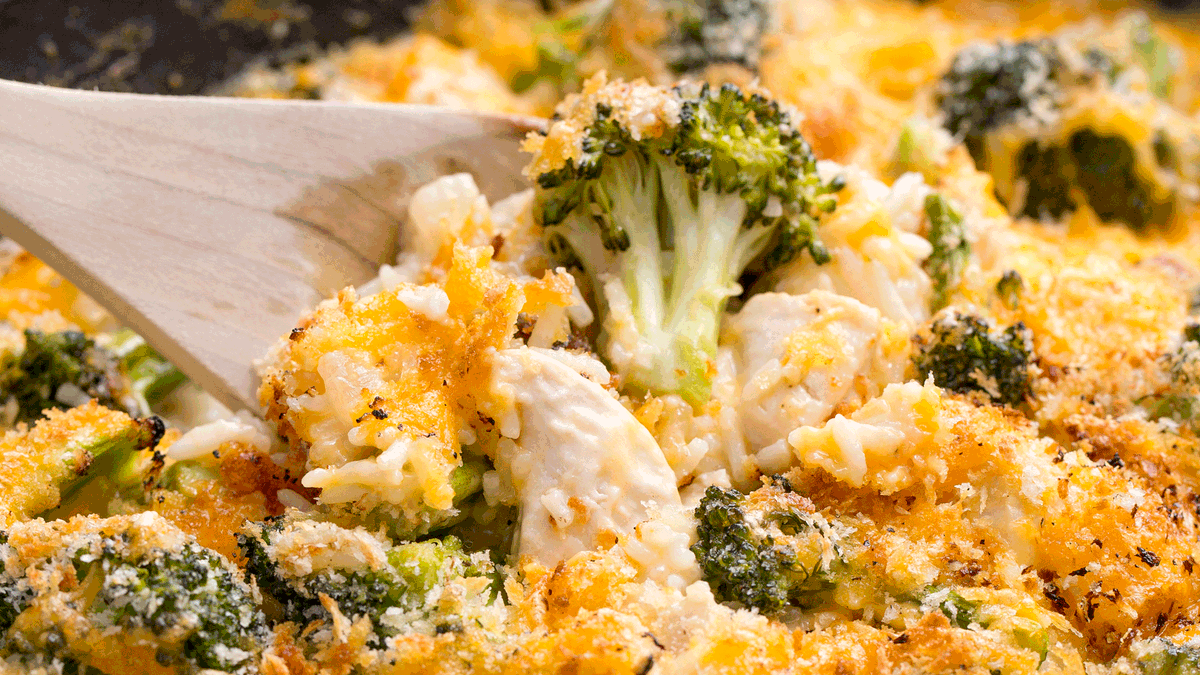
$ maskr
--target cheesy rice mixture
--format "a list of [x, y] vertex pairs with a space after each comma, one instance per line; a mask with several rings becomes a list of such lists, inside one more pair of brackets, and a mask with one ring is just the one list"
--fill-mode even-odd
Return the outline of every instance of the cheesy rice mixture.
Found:
[[383, 44], [353, 43], [314, 62], [244, 73], [223, 94], [417, 103], [550, 117], [547, 129], [527, 138], [529, 190], [489, 203], [468, 173], [441, 177], [412, 195], [399, 258], [365, 286], [344, 289], [300, 319], [261, 362], [260, 411], [227, 411], [43, 263], [11, 245], [4, 249], [0, 290], [0, 527], [0, 673], [262, 673], [268, 675], [455, 673], [1055, 673], [1185, 675], [1200, 672], [1200, 220], [1200, 41], [1188, 18], [1112, 3], [909, 2], [904, 0], [431, 0], [415, 16], [413, 33]]

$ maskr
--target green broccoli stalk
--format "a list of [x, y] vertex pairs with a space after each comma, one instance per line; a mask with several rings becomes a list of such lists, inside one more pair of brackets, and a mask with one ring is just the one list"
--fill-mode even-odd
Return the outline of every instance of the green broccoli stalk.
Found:
[[[463, 464], [455, 468], [448, 478], [454, 493], [452, 508], [439, 510], [425, 505], [414, 513], [386, 502], [365, 510], [354, 503], [318, 505], [316, 515], [322, 519], [346, 527], [364, 526], [374, 531], [383, 529], [392, 537], [399, 540], [409, 540], [444, 531], [463, 522], [470, 515], [472, 507], [482, 499], [483, 475], [492, 468], [491, 463], [480, 455], [464, 451]], [[195, 469], [181, 466], [177, 471]]]
[[[319, 521], [284, 520], [249, 524], [237, 539], [247, 561], [246, 574], [283, 607], [283, 619], [302, 624], [329, 616], [319, 597], [325, 595], [337, 604], [338, 611], [353, 621], [365, 616], [372, 621], [375, 646], [381, 646], [384, 639], [421, 624], [436, 634], [461, 624], [461, 617], [439, 604], [435, 590], [454, 579], [477, 577], [491, 599], [498, 591], [498, 578], [485, 554], [466, 554], [455, 537], [391, 545], [375, 538], [362, 528], [350, 529]], [[306, 545], [299, 549], [289, 546], [288, 541], [301, 531]], [[330, 556], [323, 550], [335, 547], [346, 555]], [[326, 547], [311, 543], [322, 538], [329, 540]], [[308, 560], [300, 560], [305, 554], [314, 556]]]
[[1001, 331], [995, 331], [986, 320], [978, 316], [950, 311], [933, 320], [926, 334], [920, 334], [913, 339], [916, 347], [911, 360], [921, 380], [932, 375], [937, 386], [957, 393], [982, 392], [996, 403], [1017, 406], [1031, 394], [1029, 369], [1031, 348], [1031, 332], [1020, 322]]
[[1143, 14], [1138, 14], [1128, 18], [1129, 34], [1134, 60], [1146, 72], [1150, 91], [1157, 97], [1165, 99], [1171, 97], [1180, 63], [1181, 56], [1178, 50], [1157, 33], [1152, 22]]
[[597, 94], [591, 124], [581, 135], [582, 156], [538, 175], [536, 216], [546, 233], [548, 251], [563, 264], [581, 267], [591, 277], [602, 325], [601, 351], [631, 390], [663, 394], [676, 393], [697, 406], [709, 398], [719, 323], [727, 299], [740, 293], [739, 276], [759, 256], [766, 267], [780, 266], [807, 250], [817, 263], [826, 262], [830, 256], [817, 237], [817, 214], [834, 210], [837, 185], [821, 183], [812, 151], [777, 104], [758, 95], [747, 96], [730, 84], [715, 92], [706, 86], [694, 91], [642, 87], [645, 97], [656, 99], [664, 110], [678, 109], [678, 120], [652, 131], [622, 126], [645, 101], [626, 94], [627, 85], [614, 81]]
[[933, 249], [931, 255], [922, 263], [933, 282], [933, 296], [930, 309], [935, 312], [948, 305], [950, 294], [959, 286], [963, 272], [969, 260], [971, 249], [966, 237], [962, 216], [942, 195], [935, 193], [925, 199], [924, 209], [929, 225], [927, 237]]
[[36, 516], [69, 501], [75, 501], [88, 485], [117, 482], [137, 484], [140, 476], [127, 472], [131, 459], [156, 446], [165, 431], [164, 424], [156, 417], [134, 419], [122, 412], [109, 410], [92, 403], [65, 411], [51, 411], [48, 417], [39, 421], [30, 429], [8, 433], [0, 442], [0, 521], [10, 523]]
[[788, 605], [815, 607], [825, 600], [847, 563], [839, 557], [838, 538], [828, 520], [813, 511], [811, 502], [790, 490], [785, 479], [777, 480], [747, 496], [736, 490], [710, 486], [695, 511], [697, 523], [697, 542], [692, 547], [704, 577], [719, 601], [734, 602], [766, 612], [775, 612]]

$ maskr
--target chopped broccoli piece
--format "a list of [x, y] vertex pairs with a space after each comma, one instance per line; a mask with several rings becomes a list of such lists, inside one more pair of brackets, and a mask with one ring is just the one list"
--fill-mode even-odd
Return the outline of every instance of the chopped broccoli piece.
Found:
[[698, 541], [692, 547], [704, 577], [719, 600], [737, 602], [764, 612], [777, 611], [788, 605], [816, 606], [835, 583], [837, 570], [846, 564], [839, 559], [838, 538], [829, 522], [814, 510], [810, 501], [790, 490], [785, 480], [777, 480], [747, 495], [736, 490], [709, 486], [695, 512]]
[[1001, 277], [996, 285], [996, 291], [1004, 305], [1011, 310], [1017, 308], [1020, 303], [1020, 295], [1024, 287], [1024, 281], [1020, 274], [1015, 270], [1007, 270]]
[[[1170, 223], [1178, 196], [1178, 146], [1172, 138], [1178, 131], [1180, 114], [1161, 104], [1152, 122], [1156, 127], [1153, 138], [1123, 134], [1120, 119], [1137, 116], [1144, 106], [1109, 77], [1122, 69], [1143, 67], [1134, 56], [1128, 63], [1116, 63], [1108, 52], [1093, 46], [1081, 47], [1064, 38], [1046, 38], [1015, 43], [1001, 42], [970, 45], [961, 51], [941, 79], [936, 97], [945, 127], [964, 143], [980, 168], [993, 172], [998, 196], [1017, 214], [1037, 219], [1060, 219], [1086, 203], [1104, 222], [1121, 222], [1138, 231]], [[1096, 96], [1092, 92], [1113, 88], [1113, 96]], [[1175, 167], [1162, 167], [1165, 157], [1173, 156]]]
[[134, 419], [122, 412], [108, 410], [92, 402], [66, 411], [50, 410], [46, 418], [36, 423], [32, 429], [8, 433], [0, 443], [0, 519], [6, 525], [32, 517], [55, 507], [98, 477], [118, 483], [138, 482], [141, 478], [125, 473], [129, 460], [143, 450], [154, 449], [164, 432], [164, 424], [156, 417]]
[[962, 216], [942, 195], [934, 193], [925, 199], [924, 210], [929, 224], [928, 239], [934, 249], [924, 263], [924, 267], [933, 281], [933, 297], [930, 308], [935, 311], [947, 306], [950, 294], [960, 285], [963, 272], [969, 260], [971, 249], [966, 237]]
[[371, 619], [375, 644], [380, 646], [386, 637], [417, 629], [436, 633], [461, 622], [461, 617], [439, 604], [436, 590], [453, 580], [475, 578], [489, 602], [498, 591], [498, 579], [486, 554], [466, 554], [455, 537], [392, 545], [361, 528], [348, 529], [328, 522], [295, 519], [248, 525], [237, 540], [247, 560], [246, 573], [283, 606], [285, 619], [302, 624], [330, 616], [319, 597], [325, 595], [336, 603], [338, 611], [353, 621], [363, 616]]
[[145, 654], [163, 666], [175, 666], [181, 673], [212, 669], [235, 673], [252, 671], [254, 657], [268, 638], [267, 625], [250, 587], [243, 583], [236, 568], [219, 555], [200, 546], [164, 520], [150, 513], [105, 519], [91, 516], [47, 523], [39, 520], [13, 526], [8, 533], [8, 542], [0, 548], [11, 563], [0, 576], [5, 598], [18, 598], [11, 608], [16, 610], [0, 654], [45, 654], [105, 672], [128, 672], [136, 653]]
[[384, 502], [364, 511], [357, 503], [323, 504], [318, 507], [320, 517], [346, 527], [363, 526], [374, 530], [385, 529], [391, 537], [400, 540], [411, 540], [444, 530], [459, 524], [469, 515], [471, 505], [481, 498], [483, 475], [492, 468], [489, 462], [480, 456], [469, 454], [464, 451], [463, 464], [453, 469], [448, 480], [454, 491], [453, 508], [438, 510], [423, 504], [414, 514], [397, 505]]
[[771, 0], [686, 0], [667, 4], [667, 15], [673, 28], [659, 48], [671, 69], [677, 73], [698, 70], [715, 63], [736, 63], [752, 70], [757, 67], [761, 49], [761, 40], [771, 18]]
[[513, 76], [511, 84], [515, 92], [522, 93], [541, 83], [549, 83], [558, 92], [571, 91], [580, 80], [580, 64], [587, 52], [596, 47], [606, 39], [605, 34], [611, 25], [614, 0], [587, 0], [571, 5], [557, 15], [548, 17], [533, 26], [536, 49], [536, 66], [533, 70], [520, 72]]
[[149, 414], [151, 408], [187, 380], [182, 372], [147, 344], [145, 340], [129, 329], [122, 329], [113, 334], [109, 347], [120, 360], [121, 368], [129, 382], [128, 390], [137, 402], [141, 415]]
[[[583, 152], [578, 158], [538, 156], [547, 145], [531, 138], [538, 187], [535, 215], [545, 229], [548, 250], [563, 264], [580, 266], [590, 276], [599, 307], [602, 352], [630, 389], [658, 394], [676, 393], [697, 406], [709, 398], [719, 323], [727, 298], [741, 293], [738, 277], [760, 254], [765, 267], [779, 266], [807, 251], [820, 264], [830, 256], [817, 237], [817, 215], [835, 209], [837, 182], [821, 183], [810, 146], [791, 125], [788, 115], [774, 102], [757, 95], [746, 96], [734, 86], [667, 89], [613, 81], [586, 98], [568, 100], [570, 119], [553, 123], [549, 135], [578, 135]], [[645, 105], [659, 106], [661, 123], [649, 128], [630, 128], [626, 120], [646, 118]]]
[[987, 603], [974, 595], [978, 590], [930, 587], [925, 589], [912, 598], [923, 606], [935, 608], [948, 618], [955, 627], [965, 630], [987, 629], [1006, 631], [1017, 646], [1037, 653], [1040, 658], [1039, 664], [1046, 659], [1050, 649], [1051, 632], [1038, 621], [1028, 617], [1008, 616], [998, 623], [996, 617], [989, 609]]
[[27, 328], [25, 334], [25, 348], [20, 354], [6, 354], [0, 366], [0, 398], [7, 400], [15, 399], [18, 409], [15, 422], [31, 423], [42, 417], [44, 409], [68, 409], [94, 398], [108, 408], [125, 409], [122, 403], [126, 390], [125, 382], [120, 371], [120, 362], [111, 352], [97, 346], [94, 341], [77, 331], [66, 331], [50, 334]]
[[748, 494], [709, 486], [695, 512], [698, 523], [696, 544], [691, 548], [716, 599], [772, 613], [794, 606], [813, 612], [828, 610], [856, 614], [866, 607], [889, 608], [901, 607], [944, 614], [957, 629], [1006, 631], [1016, 646], [1034, 651], [1044, 660], [1049, 649], [1050, 635], [1045, 623], [1033, 615], [1017, 616], [994, 607], [990, 590], [899, 581], [871, 559], [870, 544], [849, 520], [815, 512], [812, 502], [795, 492], [786, 478], [776, 476], [764, 480], [765, 485]]
[[936, 184], [947, 160], [947, 152], [953, 145], [953, 141], [949, 133], [932, 121], [917, 116], [906, 121], [900, 132], [892, 159], [887, 168], [887, 173], [893, 178], [897, 178], [906, 172], [913, 171], [921, 173], [929, 184]]
[[977, 603], [970, 602], [957, 592], [952, 590], [947, 592], [938, 607], [946, 617], [950, 619], [952, 623], [960, 628], [967, 629], [974, 623], [980, 623]]
[[1166, 358], [1169, 375], [1169, 385], [1162, 391], [1140, 399], [1136, 402], [1145, 408], [1150, 419], [1170, 419], [1177, 423], [1195, 428], [1200, 424], [1200, 323], [1192, 323], [1184, 327], [1180, 346]]
[[914, 340], [916, 349], [911, 359], [921, 379], [931, 375], [939, 387], [961, 393], [980, 391], [997, 403], [1015, 406], [1021, 403], [1031, 392], [1029, 369], [1031, 349], [1031, 334], [1022, 322], [996, 332], [985, 319], [974, 315], [949, 312], [932, 321], [927, 335], [918, 335]]
[[1144, 675], [1200, 675], [1200, 649], [1186, 643], [1180, 644], [1162, 636], [1138, 641], [1130, 646], [1129, 652], [1135, 664]]
[[[29, 604], [34, 596], [33, 590], [26, 585], [8, 583], [0, 583], [0, 634], [6, 633], [17, 617]], [[12, 552], [8, 544], [8, 537], [6, 532], [0, 531], [0, 562], [7, 560]]]
[[150, 408], [185, 380], [183, 374], [156, 352], [139, 336], [127, 329], [118, 330], [102, 345], [80, 332], [71, 330], [48, 334], [31, 329], [25, 331], [25, 349], [19, 353], [6, 354], [0, 364], [0, 400], [15, 400], [17, 412], [14, 422], [32, 423], [43, 416], [45, 410], [70, 408], [93, 398], [106, 407], [144, 416], [150, 414]]

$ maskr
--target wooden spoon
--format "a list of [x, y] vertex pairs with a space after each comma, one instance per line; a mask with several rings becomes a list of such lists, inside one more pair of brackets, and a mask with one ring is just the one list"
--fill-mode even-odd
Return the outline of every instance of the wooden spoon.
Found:
[[542, 120], [439, 109], [427, 106], [158, 96], [77, 91], [0, 81], [0, 231], [37, 255], [139, 333], [197, 383], [230, 407], [257, 410], [253, 364], [313, 304], [344, 286], [371, 279], [380, 264], [394, 260], [410, 192], [439, 175], [469, 170], [490, 199], [527, 188], [520, 175], [519, 140]]

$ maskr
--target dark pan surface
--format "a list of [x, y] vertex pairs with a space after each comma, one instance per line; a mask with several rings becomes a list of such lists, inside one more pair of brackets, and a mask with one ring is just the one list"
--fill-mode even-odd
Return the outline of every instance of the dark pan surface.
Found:
[[147, 93], [196, 94], [225, 80], [256, 59], [279, 62], [301, 59], [326, 46], [365, 36], [387, 39], [406, 28], [411, 0], [0, 0], [0, 78], [81, 88]]
[[[328, 46], [360, 37], [389, 38], [406, 29], [411, 10], [421, 0], [0, 0], [0, 78], [70, 87], [146, 93], [196, 94], [227, 80], [252, 61], [263, 60], [272, 65], [307, 58]], [[1158, 0], [1162, 7], [1192, 13], [1200, 6], [1200, 0]]]

